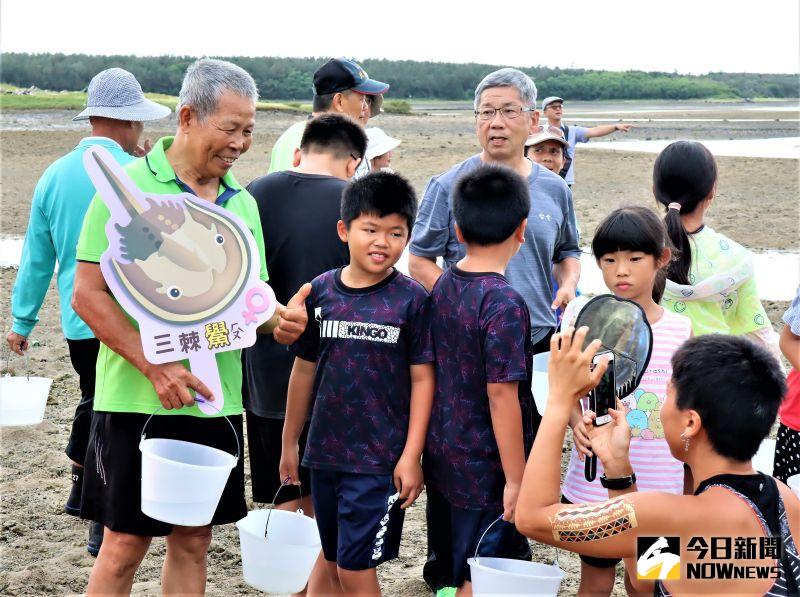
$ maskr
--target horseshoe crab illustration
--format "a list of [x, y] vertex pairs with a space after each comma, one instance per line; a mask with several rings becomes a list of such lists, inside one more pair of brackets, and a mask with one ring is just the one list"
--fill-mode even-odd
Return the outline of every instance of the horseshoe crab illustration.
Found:
[[[119, 235], [118, 251], [108, 259], [108, 264], [123, 288], [139, 306], [161, 320], [179, 323], [192, 323], [208, 318], [222, 311], [238, 297], [245, 285], [253, 256], [238, 218], [204, 207], [204, 201], [187, 193], [164, 198], [144, 197], [126, 174], [93, 151], [91, 155], [114, 195], [104, 198], [107, 204], [115, 203], [123, 209], [111, 209], [113, 226], [109, 233]], [[101, 193], [105, 186], [95, 183]]]

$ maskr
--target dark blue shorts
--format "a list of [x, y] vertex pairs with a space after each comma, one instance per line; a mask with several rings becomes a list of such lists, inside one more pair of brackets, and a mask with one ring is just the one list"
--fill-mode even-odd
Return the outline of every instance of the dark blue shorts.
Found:
[[311, 470], [312, 498], [324, 556], [327, 561], [336, 562], [339, 567], [348, 570], [362, 570], [375, 567], [379, 564], [398, 557], [404, 514], [391, 475], [364, 474], [322, 470]]
[[[461, 587], [465, 581], [472, 581], [467, 560], [475, 555], [476, 548], [485, 530], [502, 515], [502, 509], [474, 510], [454, 507], [439, 491], [426, 487], [427, 503], [426, 507], [428, 550], [428, 557], [423, 569], [423, 578], [432, 590], [437, 591], [444, 587]], [[530, 561], [532, 556], [528, 540], [510, 523], [499, 521], [483, 537], [478, 554], [485, 557], [497, 557]]]

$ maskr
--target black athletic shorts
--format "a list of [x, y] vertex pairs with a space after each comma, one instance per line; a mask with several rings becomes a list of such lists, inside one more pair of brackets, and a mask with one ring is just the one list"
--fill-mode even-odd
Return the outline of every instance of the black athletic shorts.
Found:
[[[288, 486], [282, 489], [275, 498], [281, 483], [279, 472], [282, 444], [282, 435], [284, 420], [261, 417], [248, 411], [246, 417], [253, 501], [259, 503], [270, 503], [281, 504], [297, 499], [301, 495], [305, 497], [311, 494], [310, 470], [299, 465], [300, 486]], [[307, 439], [308, 425], [306, 422], [299, 439], [299, 457], [302, 462]]]
[[465, 581], [471, 581], [471, 573], [467, 560], [475, 555], [477, 547], [479, 556], [504, 558], [530, 561], [532, 556], [528, 540], [516, 530], [514, 525], [499, 519], [503, 512], [502, 508], [491, 508], [480, 510], [466, 509], [453, 506], [441, 492], [426, 486], [426, 514], [428, 549], [426, 562], [423, 568], [423, 578], [428, 586], [435, 592], [444, 587], [462, 587]]
[[[114, 531], [142, 536], [165, 536], [171, 533], [173, 525], [150, 518], [141, 512], [141, 454], [139, 447], [143, 427], [149, 416], [143, 414], [94, 411], [92, 426], [85, 464], [81, 510], [81, 518], [99, 522]], [[147, 426], [147, 437], [182, 440], [202, 444], [235, 454], [238, 443], [239, 461], [231, 472], [211, 524], [216, 525], [236, 522], [246, 516], [247, 508], [244, 493], [244, 477], [242, 435], [243, 423], [241, 414], [228, 417], [237, 434], [236, 440], [231, 428], [223, 417], [201, 417], [182, 415], [156, 415]]]
[[71, 431], [65, 453], [70, 459], [83, 466], [88, 445], [92, 419], [96, 372], [96, 362], [100, 344], [96, 338], [89, 339], [77, 340], [67, 339], [70, 358], [73, 368], [78, 375], [81, 398], [75, 410]]

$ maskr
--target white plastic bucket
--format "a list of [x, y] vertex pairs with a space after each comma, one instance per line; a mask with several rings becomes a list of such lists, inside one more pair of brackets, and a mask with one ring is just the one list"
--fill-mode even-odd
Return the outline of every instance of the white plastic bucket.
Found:
[[544, 415], [549, 392], [548, 368], [550, 357], [550, 352], [539, 353], [533, 356], [532, 387], [532, 392], [537, 409], [540, 415]]
[[52, 383], [51, 379], [40, 377], [11, 376], [7, 375], [0, 379], [0, 427], [37, 425], [43, 421], [49, 391]]
[[145, 439], [145, 429], [154, 415], [150, 416], [143, 429], [139, 448], [142, 454], [141, 510], [145, 515], [163, 522], [185, 526], [202, 526], [210, 524], [230, 474], [239, 459], [238, 447], [239, 443], [238, 436], [230, 421], [225, 418], [232, 430], [236, 439], [237, 452], [236, 456], [212, 447], [185, 441], [169, 439]]
[[800, 497], [800, 474], [796, 474], [787, 478], [787, 484], [792, 490], [799, 499]]
[[295, 512], [273, 509], [263, 509], [249, 512], [247, 516], [236, 523], [239, 531], [244, 579], [247, 584], [260, 591], [285, 594], [301, 592], [305, 587], [321, 549], [320, 537], [315, 520], [305, 515], [301, 511]]
[[556, 596], [565, 573], [556, 564], [550, 565], [519, 560], [485, 557], [467, 559], [471, 572], [473, 594], [477, 597], [484, 597], [502, 595], [537, 595]]
[[763, 473], [772, 477], [774, 465], [774, 457], [776, 444], [776, 440], [767, 438], [761, 443], [757, 452], [752, 459], [752, 465], [755, 470]]
[[550, 565], [520, 560], [491, 557], [479, 557], [479, 550], [485, 536], [495, 524], [502, 522], [502, 516], [491, 523], [483, 532], [476, 547], [474, 557], [467, 559], [470, 569], [473, 595], [480, 597], [503, 595], [538, 595], [557, 596], [564, 573], [556, 563]]

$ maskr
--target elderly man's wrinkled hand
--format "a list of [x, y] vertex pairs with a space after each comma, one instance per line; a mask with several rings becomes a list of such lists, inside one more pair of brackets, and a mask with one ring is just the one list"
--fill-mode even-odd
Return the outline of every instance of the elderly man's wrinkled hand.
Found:
[[28, 349], [29, 345], [27, 337], [21, 335], [12, 331], [7, 334], [6, 340], [11, 351], [19, 355], [24, 355], [24, 352]]
[[193, 390], [207, 400], [213, 401], [214, 397], [208, 387], [181, 363], [171, 363], [150, 365], [145, 374], [153, 386], [164, 409], [171, 410], [193, 405], [195, 401], [189, 390]]
[[298, 339], [305, 329], [308, 322], [308, 315], [305, 305], [305, 301], [312, 289], [311, 284], [305, 283], [298, 291], [288, 302], [286, 306], [279, 309], [278, 325], [273, 333], [274, 338], [278, 343], [286, 345], [292, 344]]
[[601, 345], [597, 338], [582, 351], [582, 347], [589, 328], [584, 326], [575, 331], [571, 326], [565, 332], [553, 334], [551, 341], [551, 353], [548, 369], [549, 389], [548, 410], [553, 403], [555, 408], [572, 410], [576, 400], [584, 396], [599, 383], [608, 365], [607, 357], [603, 359], [592, 369], [592, 361]]

